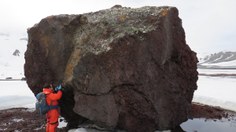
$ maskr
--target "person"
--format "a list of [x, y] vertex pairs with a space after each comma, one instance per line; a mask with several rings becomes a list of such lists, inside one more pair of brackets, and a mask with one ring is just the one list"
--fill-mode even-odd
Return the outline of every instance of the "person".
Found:
[[[55, 88], [55, 89], [54, 91], [53, 86], [51, 83], [50, 86], [45, 88], [43, 88], [43, 92], [46, 96], [46, 101], [48, 105], [57, 106], [58, 104], [59, 106], [58, 101], [62, 96], [62, 92], [61, 90], [62, 86], [60, 85]], [[60, 114], [59, 113], [59, 107], [52, 109], [47, 112], [46, 115], [47, 121], [46, 128], [46, 132], [55, 132], [57, 128], [58, 124], [58, 119]]]

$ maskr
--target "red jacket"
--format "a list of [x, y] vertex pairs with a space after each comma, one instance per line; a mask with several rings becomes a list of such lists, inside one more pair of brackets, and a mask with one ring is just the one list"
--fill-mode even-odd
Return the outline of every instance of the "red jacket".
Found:
[[[43, 91], [44, 94], [45, 92], [46, 96], [46, 101], [48, 105], [58, 105], [58, 101], [62, 96], [62, 92], [60, 91], [56, 92], [58, 93], [53, 93], [53, 90], [49, 88], [44, 88]], [[49, 123], [56, 123], [58, 120], [60, 114], [59, 113], [59, 109], [53, 109], [49, 111], [48, 112], [46, 115], [48, 124]]]

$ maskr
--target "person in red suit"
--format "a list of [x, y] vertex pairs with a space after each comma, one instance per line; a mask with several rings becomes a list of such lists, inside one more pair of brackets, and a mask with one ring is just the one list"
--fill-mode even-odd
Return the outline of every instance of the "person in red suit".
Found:
[[[58, 101], [62, 96], [61, 85], [57, 86], [54, 91], [52, 84], [50, 84], [50, 87], [43, 88], [43, 93], [46, 94], [46, 101], [48, 105], [53, 106], [58, 106]], [[58, 119], [60, 114], [59, 111], [59, 107], [51, 109], [47, 112], [46, 116], [47, 120], [46, 128], [46, 132], [56, 132], [57, 127], [59, 123], [58, 124]]]

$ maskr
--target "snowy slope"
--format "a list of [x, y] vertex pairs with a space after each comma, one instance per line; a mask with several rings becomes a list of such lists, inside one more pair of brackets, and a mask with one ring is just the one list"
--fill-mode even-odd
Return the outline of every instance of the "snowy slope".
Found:
[[[0, 74], [0, 79], [4, 79], [8, 77], [11, 77], [16, 79], [20, 79], [23, 77], [24, 77], [23, 67], [24, 63], [24, 52], [26, 51], [27, 41], [25, 40], [26, 36], [26, 34], [17, 34], [11, 33], [13, 34], [7, 33], [0, 33]], [[15, 50], [19, 50], [20, 51], [19, 56], [14, 56], [13, 54]]]
[[229, 52], [220, 52], [208, 55], [204, 56], [206, 57], [200, 58], [199, 59], [198, 67], [203, 69], [204, 68], [221, 69], [236, 69], [236, 52], [231, 52], [227, 51]]

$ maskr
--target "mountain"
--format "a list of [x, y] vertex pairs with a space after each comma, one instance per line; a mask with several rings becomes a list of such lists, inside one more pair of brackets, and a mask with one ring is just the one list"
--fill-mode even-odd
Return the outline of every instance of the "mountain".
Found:
[[9, 34], [8, 33], [4, 33], [0, 32], [0, 36], [7, 36], [8, 38]]
[[220, 52], [208, 55], [204, 56], [206, 57], [200, 58], [199, 59], [198, 68], [202, 68], [217, 69], [236, 69], [236, 52], [228, 51], [226, 52]]

